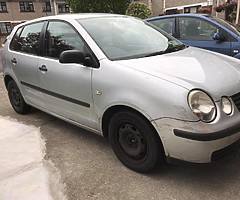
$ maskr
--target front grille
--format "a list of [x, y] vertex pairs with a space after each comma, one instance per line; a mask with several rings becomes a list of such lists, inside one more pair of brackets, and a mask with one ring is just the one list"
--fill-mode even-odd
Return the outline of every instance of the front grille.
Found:
[[234, 103], [240, 112], [240, 93], [236, 93], [238, 94], [235, 94], [232, 96], [231, 97]]

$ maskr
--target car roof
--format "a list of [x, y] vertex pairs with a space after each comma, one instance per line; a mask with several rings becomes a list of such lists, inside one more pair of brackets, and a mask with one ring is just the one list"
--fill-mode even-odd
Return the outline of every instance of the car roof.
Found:
[[76, 14], [65, 14], [49, 16], [39, 18], [28, 21], [20, 25], [23, 25], [35, 22], [46, 20], [56, 19], [61, 20], [84, 19], [94, 18], [111, 17], [125, 17], [127, 16], [116, 14], [100, 13], [80, 13]]
[[146, 21], [150, 21], [158, 19], [170, 18], [177, 17], [192, 17], [205, 18], [211, 15], [205, 14], [195, 14], [191, 13], [189, 14], [178, 14], [168, 15], [158, 16], [146, 19]]
[[124, 16], [122, 15], [115, 14], [103, 13], [77, 13], [75, 14], [64, 14], [52, 16], [44, 17], [42, 18], [49, 19], [53, 19], [51, 18], [58, 19], [78, 19], [95, 18], [107, 17], [120, 16]]

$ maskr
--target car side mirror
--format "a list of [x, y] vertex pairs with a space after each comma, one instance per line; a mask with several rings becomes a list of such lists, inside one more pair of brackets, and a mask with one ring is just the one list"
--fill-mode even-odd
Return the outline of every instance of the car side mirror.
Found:
[[215, 34], [214, 32], [213, 39], [213, 40], [220, 41], [225, 41], [225, 38], [221, 33], [217, 32]]
[[80, 64], [86, 66], [90, 66], [94, 65], [92, 58], [90, 56], [86, 56], [84, 53], [79, 50], [66, 50], [61, 53], [59, 58], [59, 62], [65, 64], [69, 63], [73, 63]]

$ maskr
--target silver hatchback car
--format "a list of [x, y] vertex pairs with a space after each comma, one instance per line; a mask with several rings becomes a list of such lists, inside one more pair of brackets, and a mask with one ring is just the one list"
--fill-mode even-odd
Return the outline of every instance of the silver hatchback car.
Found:
[[3, 57], [4, 73], [4, 80], [12, 106], [17, 113], [27, 114], [32, 106], [81, 127], [91, 130], [108, 138], [115, 153], [122, 163], [134, 170], [140, 172], [146, 172], [151, 170], [162, 160], [172, 161], [181, 160], [196, 163], [206, 163], [217, 159], [239, 142], [240, 133], [240, 61], [236, 59], [215, 53], [191, 47], [187, 47], [172, 37], [146, 22], [130, 17], [117, 15], [103, 14], [77, 14], [46, 17], [27, 22], [15, 27], [5, 44]]

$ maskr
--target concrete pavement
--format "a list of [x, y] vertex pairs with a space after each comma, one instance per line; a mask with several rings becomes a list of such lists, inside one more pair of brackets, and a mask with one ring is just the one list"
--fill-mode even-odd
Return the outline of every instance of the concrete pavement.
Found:
[[[61, 180], [58, 171], [51, 162], [44, 159], [45, 151], [45, 143], [41, 136], [39, 128], [29, 125], [22, 124], [15, 120], [7, 117], [0, 117], [0, 130], [2, 130], [0, 136], [0, 147], [1, 151], [0, 156], [0, 200], [8, 200], [12, 199], [17, 200], [31, 200], [36, 199], [61, 200], [65, 200], [64, 187], [60, 180]], [[56, 190], [52, 189], [53, 183]]]
[[136, 173], [124, 167], [115, 157], [108, 143], [105, 139], [90, 132], [81, 129], [42, 112], [34, 109], [31, 114], [22, 116], [15, 113], [9, 103], [2, 78], [0, 80], [0, 116], [9, 116], [27, 125], [33, 125], [40, 128], [41, 133], [46, 142], [46, 159], [50, 159], [60, 171], [62, 179], [66, 187], [66, 192], [68, 200], [84, 200], [88, 199], [101, 200], [129, 200], [133, 199], [144, 200], [209, 200], [234, 200], [239, 199], [240, 193], [240, 150], [229, 157], [217, 163], [211, 165], [197, 166], [192, 167], [188, 166], [183, 166], [163, 165], [157, 170], [150, 174], [144, 175]]
[[2, 53], [2, 48], [0, 48], [0, 74], [2, 71], [2, 57], [1, 59]]

